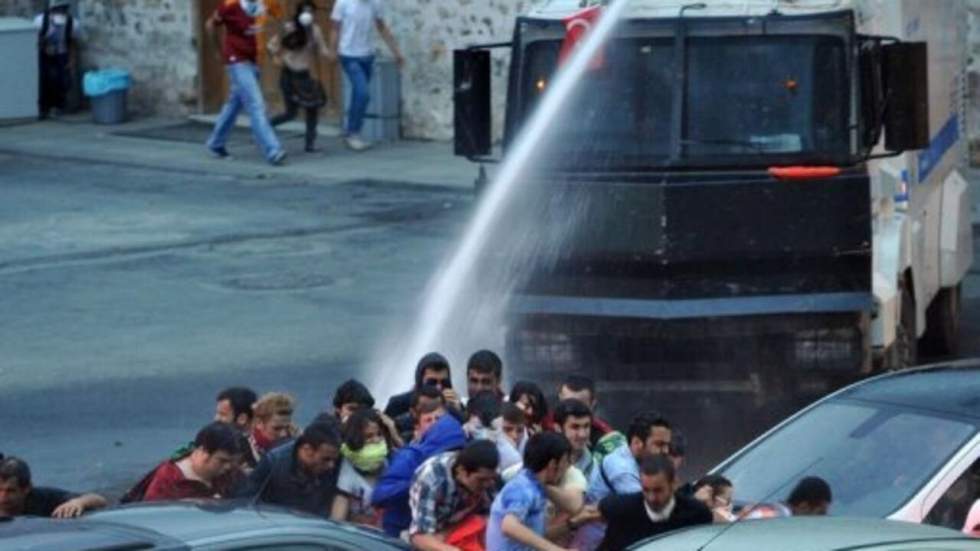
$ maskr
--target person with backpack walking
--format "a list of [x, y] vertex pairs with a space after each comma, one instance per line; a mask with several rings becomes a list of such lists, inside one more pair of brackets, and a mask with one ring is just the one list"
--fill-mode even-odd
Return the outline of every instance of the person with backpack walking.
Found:
[[39, 93], [38, 100], [39, 113], [38, 117], [42, 120], [48, 118], [52, 112], [59, 114], [64, 111], [67, 96], [70, 86], [73, 66], [72, 57], [76, 39], [81, 35], [81, 26], [77, 19], [70, 13], [70, 0], [49, 0], [48, 8], [35, 17], [34, 25], [38, 30]]
[[325, 39], [320, 29], [315, 23], [315, 3], [309, 0], [305, 0], [298, 5], [293, 20], [285, 23], [281, 33], [276, 35], [269, 41], [268, 49], [276, 63], [281, 66], [280, 86], [286, 111], [269, 120], [273, 127], [294, 119], [301, 107], [305, 110], [305, 151], [311, 153], [316, 151], [315, 143], [319, 111], [326, 103], [326, 96], [322, 85], [319, 80], [311, 76], [311, 69], [317, 64], [317, 55], [333, 60], [336, 56], [327, 46]]

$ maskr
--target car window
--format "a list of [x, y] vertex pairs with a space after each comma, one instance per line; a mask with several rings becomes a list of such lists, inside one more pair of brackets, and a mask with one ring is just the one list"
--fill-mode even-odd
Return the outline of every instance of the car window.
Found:
[[740, 503], [784, 501], [797, 481], [806, 476], [820, 476], [830, 484], [833, 495], [830, 515], [886, 517], [908, 501], [977, 430], [973, 424], [889, 406], [858, 402], [837, 401], [825, 403], [811, 410], [730, 462], [719, 472], [734, 482], [734, 498]]
[[980, 459], [978, 459], [950, 486], [933, 507], [924, 519], [926, 523], [960, 530], [964, 528], [967, 516], [972, 506], [980, 497]]

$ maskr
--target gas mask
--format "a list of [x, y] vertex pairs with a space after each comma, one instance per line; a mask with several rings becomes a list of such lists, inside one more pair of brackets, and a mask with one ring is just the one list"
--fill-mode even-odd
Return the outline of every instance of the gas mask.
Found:
[[387, 442], [383, 441], [364, 445], [360, 450], [351, 450], [345, 443], [341, 449], [342, 455], [353, 465], [356, 470], [366, 473], [374, 473], [380, 470], [384, 465], [388, 455], [388, 451]]
[[307, 11], [300, 14], [298, 19], [300, 24], [305, 27], [311, 26], [314, 20], [313, 14]]

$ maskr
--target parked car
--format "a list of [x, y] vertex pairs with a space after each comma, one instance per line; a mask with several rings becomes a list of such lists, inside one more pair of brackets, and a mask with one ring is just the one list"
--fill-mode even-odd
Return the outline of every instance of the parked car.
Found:
[[42, 518], [17, 518], [0, 523], [0, 549], [7, 551], [112, 551], [127, 550], [188, 551], [274, 550], [281, 551], [397, 551], [411, 548], [403, 542], [388, 538], [381, 533], [286, 510], [281, 508], [237, 502], [201, 501], [196, 502], [142, 503], [104, 510], [79, 519], [61, 520]]
[[671, 532], [633, 545], [629, 549], [635, 551], [770, 551], [914, 551], [978, 551], [980, 542], [954, 530], [911, 523], [886, 520], [831, 517], [796, 517], [770, 520], [748, 520], [729, 525], [715, 524]]
[[804, 476], [819, 476], [828, 481], [833, 491], [832, 516], [875, 517], [927, 523], [963, 531], [971, 509], [980, 499], [980, 360], [970, 360], [883, 375], [849, 386], [801, 410], [742, 449], [711, 471], [732, 480], [737, 507], [752, 507], [785, 499], [796, 482]]

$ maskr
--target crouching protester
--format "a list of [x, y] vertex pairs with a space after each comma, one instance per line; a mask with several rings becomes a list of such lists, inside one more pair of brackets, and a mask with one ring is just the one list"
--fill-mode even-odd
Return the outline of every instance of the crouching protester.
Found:
[[120, 502], [152, 501], [190, 499], [227, 498], [233, 479], [234, 472], [241, 462], [244, 440], [235, 428], [226, 423], [212, 422], [198, 432], [192, 444], [180, 449], [145, 476], [121, 498]]
[[328, 518], [336, 491], [337, 473], [336, 465], [340, 455], [340, 437], [334, 425], [322, 422], [314, 422], [305, 429], [297, 439], [276, 448], [266, 454], [236, 493], [236, 497], [251, 498], [263, 502], [300, 510]]
[[348, 521], [359, 524], [373, 526], [380, 526], [380, 519], [371, 505], [371, 496], [379, 478], [387, 466], [389, 454], [395, 449], [393, 437], [385, 425], [380, 413], [375, 410], [363, 408], [352, 413], [344, 423], [342, 431], [343, 443], [341, 449], [342, 462], [339, 471], [337, 486], [337, 493], [332, 506], [331, 519], [338, 521]]
[[[386, 534], [392, 537], [399, 537], [409, 529], [412, 519], [409, 496], [416, 471], [426, 460], [441, 453], [462, 448], [466, 441], [466, 436], [458, 420], [444, 411], [441, 407], [437, 412], [425, 413], [420, 417], [419, 435], [416, 441], [396, 451], [391, 457], [387, 468], [375, 486], [370, 499], [372, 505], [383, 510], [382, 527]], [[435, 419], [433, 423], [429, 424], [431, 419]], [[441, 416], [436, 416], [441, 411]]]
[[58, 488], [42, 487], [33, 487], [30, 468], [26, 462], [16, 457], [4, 457], [0, 454], [0, 519], [19, 516], [34, 516], [64, 518], [78, 517], [90, 510], [101, 508], [107, 505], [106, 499], [97, 494], [91, 493], [79, 495]]
[[[549, 499], [559, 491], [558, 487], [570, 466], [571, 445], [564, 435], [553, 432], [543, 432], [530, 437], [525, 450], [522, 470], [505, 485], [494, 501], [491, 510], [486, 540], [487, 548], [496, 551], [523, 551], [528, 550], [551, 551], [564, 549], [545, 538]], [[584, 482], [580, 491], [584, 492]]]
[[489, 511], [498, 482], [497, 471], [499, 460], [496, 445], [490, 441], [480, 440], [468, 444], [459, 452], [447, 452], [431, 458], [421, 465], [413, 478], [410, 494], [411, 522], [409, 529], [409, 540], [413, 547], [422, 551], [452, 551], [464, 547], [472, 550], [482, 542], [486, 524], [485, 516]]

